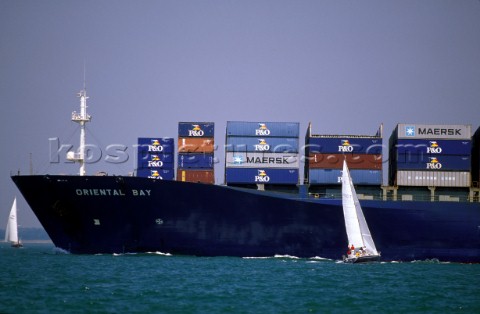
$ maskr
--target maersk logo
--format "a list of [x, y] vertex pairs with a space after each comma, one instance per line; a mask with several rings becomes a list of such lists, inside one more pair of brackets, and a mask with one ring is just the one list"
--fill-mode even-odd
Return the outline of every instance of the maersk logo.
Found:
[[241, 156], [234, 156], [233, 159], [233, 164], [239, 165], [243, 164], [243, 160]]
[[405, 129], [405, 135], [410, 137], [414, 137], [415, 135], [415, 127], [413, 126], [406, 126]]

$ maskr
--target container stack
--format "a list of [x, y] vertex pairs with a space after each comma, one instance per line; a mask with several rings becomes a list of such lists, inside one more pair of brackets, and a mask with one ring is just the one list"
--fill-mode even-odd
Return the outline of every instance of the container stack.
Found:
[[174, 142], [173, 138], [138, 138], [137, 159], [137, 176], [141, 177], [145, 177], [162, 180], [174, 180]]
[[274, 185], [297, 186], [299, 178], [299, 123], [281, 122], [251, 122], [227, 121], [226, 135], [225, 182], [229, 185], [245, 186], [262, 184], [267, 187]]
[[381, 126], [375, 136], [351, 135], [313, 135], [311, 132], [311, 123], [307, 129], [306, 142], [306, 156], [308, 156], [305, 168], [305, 182], [311, 185], [332, 186], [340, 186], [341, 182], [343, 161], [346, 159], [354, 185], [379, 186], [382, 184], [382, 128]]
[[393, 186], [452, 187], [470, 187], [471, 181], [471, 156], [472, 146], [470, 125], [436, 125], [414, 124], [398, 124], [390, 137], [389, 148], [390, 167], [389, 184]]
[[474, 134], [472, 138], [472, 147], [473, 145], [472, 152], [472, 186], [476, 188], [480, 188], [480, 127], [479, 127]]
[[177, 181], [215, 184], [214, 169], [214, 122], [179, 122], [178, 133], [178, 154]]

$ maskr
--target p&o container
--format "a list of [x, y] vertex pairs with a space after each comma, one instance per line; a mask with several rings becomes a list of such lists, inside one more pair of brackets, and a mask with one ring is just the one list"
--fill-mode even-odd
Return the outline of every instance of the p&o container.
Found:
[[227, 121], [226, 136], [238, 136], [245, 137], [243, 136], [262, 137], [299, 137], [299, 123], [293, 122], [254, 122], [232, 121]]
[[225, 174], [226, 182], [233, 184], [288, 184], [290, 185], [298, 183], [299, 175], [298, 169], [279, 169], [257, 168], [225, 168]]
[[259, 152], [282, 153], [298, 153], [299, 142], [297, 138], [283, 138], [277, 137], [273, 138], [259, 137], [227, 137], [226, 150], [228, 152]]
[[179, 122], [178, 127], [178, 137], [209, 137], [214, 138], [214, 122]]

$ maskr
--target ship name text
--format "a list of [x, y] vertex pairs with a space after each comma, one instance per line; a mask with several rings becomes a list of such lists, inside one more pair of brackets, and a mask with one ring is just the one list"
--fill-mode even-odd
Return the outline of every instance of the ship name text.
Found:
[[128, 195], [137, 196], [151, 196], [151, 190], [137, 189], [126, 190], [116, 189], [76, 189], [75, 192], [77, 196], [124, 196]]

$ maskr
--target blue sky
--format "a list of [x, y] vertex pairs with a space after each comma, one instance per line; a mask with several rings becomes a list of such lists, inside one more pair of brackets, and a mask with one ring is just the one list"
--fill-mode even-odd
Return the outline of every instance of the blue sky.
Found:
[[[480, 0], [357, 1], [287, 1], [283, 0], [235, 1], [59, 1], [0, 1], [0, 142], [2, 149], [0, 168], [0, 224], [5, 223], [14, 196], [18, 196], [20, 225], [27, 227], [40, 225], [10, 179], [10, 172], [29, 173], [31, 152], [34, 173], [78, 173], [78, 166], [63, 162], [51, 163], [51, 138], [58, 138], [60, 143], [78, 145], [78, 126], [70, 120], [71, 112], [80, 108], [76, 94], [83, 86], [83, 70], [85, 61], [89, 112], [94, 118], [88, 126], [87, 142], [98, 146], [102, 155], [99, 162], [87, 165], [87, 174], [102, 170], [112, 174], [126, 174], [134, 169], [134, 148], [137, 137], [176, 136], [178, 121], [215, 121], [217, 143], [224, 143], [225, 121], [285, 121], [300, 122], [302, 135], [310, 120], [316, 134], [374, 134], [380, 124], [384, 123], [385, 142], [397, 123], [470, 124], [475, 131], [480, 123]], [[120, 165], [105, 161], [107, 148], [113, 144], [126, 146], [129, 159]], [[223, 167], [216, 166], [217, 183], [222, 181]], [[223, 164], [223, 148], [220, 144], [217, 156]]]

